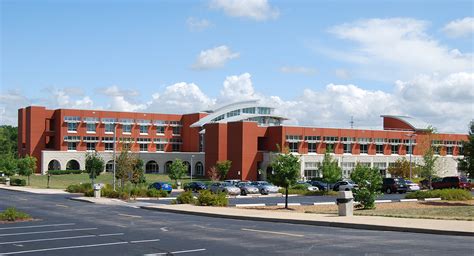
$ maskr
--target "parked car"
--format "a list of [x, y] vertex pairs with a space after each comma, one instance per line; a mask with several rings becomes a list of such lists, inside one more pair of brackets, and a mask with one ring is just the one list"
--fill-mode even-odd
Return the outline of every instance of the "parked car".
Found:
[[449, 176], [441, 179], [440, 181], [432, 182], [432, 185], [433, 189], [455, 188], [466, 189], [471, 189], [471, 185], [465, 177], [453, 176]]
[[359, 188], [358, 187], [357, 183], [356, 185], [352, 180], [347, 180], [343, 181], [339, 181], [334, 184], [333, 189], [335, 191], [348, 191]]
[[230, 179], [228, 180], [224, 180], [224, 182], [226, 182], [230, 183], [234, 185], [236, 185], [240, 182], [242, 181], [238, 179]]
[[255, 186], [250, 184], [252, 183], [248, 182], [240, 182], [236, 185], [239, 189], [240, 187], [241, 193], [239, 194], [246, 196], [244, 195], [251, 194], [257, 194], [259, 193], [259, 189]]
[[256, 181], [251, 183], [251, 185], [253, 185], [257, 187], [262, 195], [267, 195], [270, 193], [278, 193], [279, 188], [270, 183], [266, 181]]
[[407, 187], [407, 192], [419, 191], [420, 189], [420, 188], [419, 184], [416, 183], [410, 180], [405, 180], [405, 183]]
[[386, 194], [397, 193], [406, 193], [407, 191], [407, 186], [404, 179], [398, 178], [383, 178], [382, 188], [381, 189], [382, 191], [388, 193]]
[[241, 192], [241, 190], [237, 187], [230, 183], [226, 182], [218, 182], [211, 184], [209, 188], [212, 191], [210, 192], [216, 193], [223, 192], [229, 195], [239, 195]]
[[167, 192], [170, 193], [172, 192], [172, 187], [169, 183], [163, 182], [156, 182], [149, 185], [149, 189], [154, 188], [158, 190], [162, 190]]
[[[420, 187], [423, 189], [427, 189], [431, 188], [429, 186], [429, 179], [425, 179], [421, 181], [420, 182]], [[431, 182], [434, 183], [434, 182], [438, 182], [442, 180], [442, 178], [437, 177], [433, 177]]]
[[301, 185], [305, 187], [307, 189], [305, 190], [312, 191], [319, 191], [319, 188], [308, 183], [303, 181], [298, 181], [296, 185]]
[[207, 187], [204, 183], [200, 182], [189, 182], [191, 183], [186, 183], [184, 186], [184, 190], [187, 191], [197, 192], [201, 190], [206, 190], [207, 188]]
[[321, 181], [307, 181], [307, 183], [311, 184], [313, 186], [318, 187], [319, 190], [328, 190], [328, 184], [325, 183]]

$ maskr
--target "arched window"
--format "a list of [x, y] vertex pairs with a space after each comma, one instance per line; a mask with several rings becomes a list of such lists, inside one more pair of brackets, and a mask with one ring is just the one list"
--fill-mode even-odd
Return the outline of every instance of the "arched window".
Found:
[[113, 160], [109, 160], [106, 164], [105, 167], [105, 171], [108, 172], [113, 172]]
[[67, 162], [66, 166], [66, 170], [80, 170], [80, 166], [78, 161], [75, 160], [71, 160]]
[[165, 173], [168, 173], [170, 169], [170, 167], [172, 163], [172, 161], [169, 161], [165, 163]]
[[197, 162], [195, 165], [195, 172], [196, 176], [204, 176], [204, 171], [203, 164], [201, 162]]
[[187, 175], [190, 175], [191, 173], [191, 166], [189, 162], [185, 161], [183, 161], [183, 164], [186, 165], [187, 169]]
[[59, 161], [55, 160], [51, 160], [48, 165], [48, 170], [60, 170], [61, 168]]
[[157, 162], [152, 160], [146, 163], [145, 170], [146, 173], [159, 173], [159, 166]]

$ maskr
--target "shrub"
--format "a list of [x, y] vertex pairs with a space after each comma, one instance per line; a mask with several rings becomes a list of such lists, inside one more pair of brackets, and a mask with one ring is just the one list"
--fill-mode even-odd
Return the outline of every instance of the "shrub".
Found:
[[6, 177], [0, 177], [0, 183], [5, 184], [6, 182]]
[[12, 180], [11, 178], [10, 185], [13, 186], [26, 186], [26, 180], [17, 178], [13, 178]]
[[161, 190], [154, 189], [156, 188], [150, 188], [152, 189], [148, 189], [146, 195], [149, 197], [154, 197], [158, 198], [163, 197], [167, 197], [168, 195], [169, 194], [165, 191]]
[[145, 197], [147, 196], [147, 192], [148, 192], [146, 188], [144, 187], [133, 187], [130, 192], [131, 197], [135, 197], [133, 198], [140, 197]]
[[289, 189], [296, 190], [307, 190], [307, 187], [305, 185], [301, 184], [297, 184], [293, 186]]
[[66, 189], [67, 192], [72, 193], [84, 193], [89, 190], [92, 190], [92, 186], [91, 183], [82, 183], [80, 184], [75, 184], [69, 185]]
[[176, 203], [179, 204], [194, 204], [196, 200], [193, 195], [191, 191], [187, 191], [178, 195], [176, 199]]
[[438, 190], [418, 191], [412, 192], [407, 194], [406, 197], [408, 199], [415, 199], [436, 198], [440, 198], [443, 200], [456, 201], [460, 201], [471, 200], [472, 198], [471, 192], [466, 190], [460, 189], [446, 189], [442, 190]]
[[16, 208], [12, 207], [10, 207], [8, 208], [2, 212], [0, 212], [0, 220], [5, 221], [11, 221], [22, 220], [31, 218], [29, 215], [23, 212], [16, 210]]
[[50, 170], [49, 169], [48, 174], [53, 175], [57, 175], [74, 174], [80, 174], [84, 171], [82, 170]]
[[119, 192], [113, 190], [113, 186], [109, 184], [107, 184], [102, 188], [101, 189], [101, 196], [111, 198], [119, 198]]
[[88, 189], [90, 190], [86, 190], [84, 193], [84, 196], [89, 197], [93, 197], [94, 195], [94, 190], [92, 189]]
[[228, 204], [228, 198], [227, 198], [225, 193], [220, 192], [222, 193], [215, 194], [208, 190], [201, 190], [199, 193], [196, 204], [202, 206], [227, 206]]

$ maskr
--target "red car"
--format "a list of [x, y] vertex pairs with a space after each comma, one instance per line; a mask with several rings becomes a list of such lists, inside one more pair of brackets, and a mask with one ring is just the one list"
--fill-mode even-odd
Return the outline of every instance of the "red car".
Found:
[[432, 185], [433, 189], [455, 188], [466, 189], [471, 189], [471, 185], [465, 177], [452, 176], [448, 176], [443, 178], [439, 181], [432, 182]]

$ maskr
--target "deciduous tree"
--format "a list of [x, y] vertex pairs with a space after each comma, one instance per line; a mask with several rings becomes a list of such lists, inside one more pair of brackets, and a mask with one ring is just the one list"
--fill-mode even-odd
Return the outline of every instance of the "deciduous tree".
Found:
[[27, 176], [28, 178], [28, 187], [30, 184], [30, 177], [34, 172], [36, 168], [37, 167], [36, 162], [37, 161], [35, 157], [28, 155], [27, 155], [24, 157], [19, 159], [17, 165], [18, 163], [18, 171], [20, 175]]
[[328, 190], [329, 188], [329, 183], [335, 183], [340, 180], [341, 180], [342, 176], [342, 170], [338, 165], [337, 160], [333, 159], [330, 154], [329, 152], [326, 152], [324, 156], [323, 161], [320, 168], [320, 172], [321, 172], [323, 176], [322, 181], [328, 184]]
[[228, 160], [223, 160], [225, 161], [217, 161], [216, 164], [216, 168], [218, 172], [220, 179], [223, 180], [225, 179], [231, 167], [232, 161]]
[[354, 197], [357, 202], [359, 202], [364, 209], [371, 209], [375, 208], [375, 199], [379, 193], [382, 183], [382, 177], [379, 172], [378, 168], [372, 168], [358, 164], [357, 164], [354, 170], [351, 174], [351, 179], [358, 185], [358, 189], [354, 190]]
[[471, 178], [474, 178], [474, 159], [473, 155], [474, 149], [474, 122], [471, 122], [471, 126], [469, 130], [469, 136], [468, 141], [464, 141], [462, 144], [464, 153], [463, 154], [463, 158], [458, 160], [459, 162], [459, 169], [465, 173]]
[[96, 152], [89, 152], [86, 154], [85, 165], [85, 171], [88, 173], [91, 180], [92, 185], [94, 185], [94, 180], [104, 169], [104, 161], [100, 155]]
[[183, 161], [179, 159], [175, 159], [171, 165], [170, 166], [169, 170], [168, 175], [170, 179], [175, 180], [176, 185], [178, 184], [178, 180], [182, 179], [187, 172], [187, 165], [185, 165]]
[[270, 181], [276, 185], [285, 188], [285, 208], [288, 209], [288, 188], [295, 183], [299, 179], [300, 175], [300, 162], [298, 157], [290, 153], [286, 152], [287, 153], [281, 153], [276, 156], [271, 163], [273, 170], [273, 174], [269, 178]]

